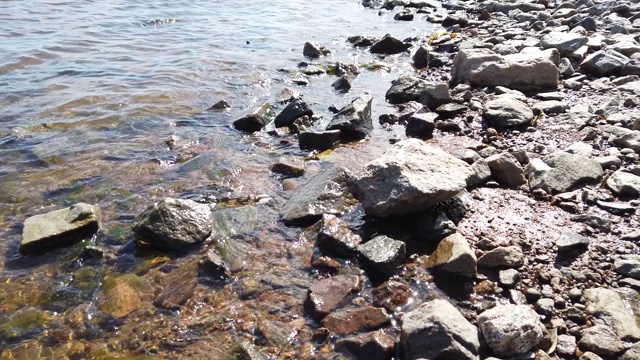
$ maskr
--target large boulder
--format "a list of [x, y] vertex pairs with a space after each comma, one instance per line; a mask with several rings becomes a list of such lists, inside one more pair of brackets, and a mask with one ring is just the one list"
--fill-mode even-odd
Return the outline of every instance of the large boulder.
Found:
[[356, 99], [346, 106], [335, 115], [327, 127], [327, 130], [341, 130], [341, 138], [352, 139], [362, 139], [370, 135], [373, 130], [373, 124], [371, 116], [371, 108], [373, 96], [370, 94], [364, 94]]
[[474, 253], [471, 249], [466, 239], [457, 232], [440, 241], [435, 251], [430, 255], [426, 264], [426, 268], [431, 268], [439, 273], [474, 279], [477, 273], [477, 259]]
[[405, 314], [402, 319], [401, 332], [401, 345], [406, 359], [416, 359], [420, 358], [431, 359], [478, 359], [480, 347], [480, 335], [477, 328], [467, 321], [463, 315], [452, 305], [444, 300], [437, 299], [424, 303], [416, 309]]
[[37, 215], [27, 218], [24, 223], [22, 238], [19, 249], [22, 252], [37, 252], [68, 243], [81, 240], [83, 236], [90, 235], [98, 231], [100, 224], [100, 210], [97, 206], [84, 203], [78, 203], [66, 208], [53, 211], [45, 214]]
[[616, 171], [607, 179], [606, 186], [610, 189], [616, 194], [621, 196], [632, 197], [636, 198], [636, 197], [640, 196], [640, 176], [625, 172], [621, 171]]
[[386, 217], [414, 213], [451, 198], [466, 187], [467, 179], [473, 175], [473, 171], [469, 165], [438, 148], [432, 147], [417, 139], [408, 139], [395, 144], [385, 154], [354, 173], [348, 184], [349, 188], [354, 196], [360, 200], [367, 214], [378, 217]]
[[558, 152], [544, 159], [544, 165], [537, 162], [532, 162], [528, 168], [529, 176], [529, 182], [531, 190], [540, 188], [551, 194], [562, 193], [570, 191], [583, 184], [595, 183], [603, 176], [603, 170], [601, 165], [595, 160], [575, 154], [571, 154], [566, 152]]
[[478, 323], [486, 342], [496, 355], [500, 357], [509, 357], [513, 355], [522, 354], [528, 351], [542, 341], [546, 333], [546, 329], [539, 319], [539, 315], [527, 305], [499, 305], [480, 314], [478, 318]]
[[636, 341], [640, 340], [640, 329], [638, 326], [635, 315], [631, 309], [632, 305], [627, 303], [625, 297], [616, 291], [610, 289], [600, 288], [592, 288], [584, 291], [583, 296], [586, 307], [585, 312], [603, 321], [612, 329], [621, 340], [626, 341]]
[[168, 198], [151, 206], [135, 219], [132, 228], [138, 237], [152, 245], [171, 250], [181, 251], [195, 244], [202, 243], [213, 232], [211, 208], [206, 204], [201, 204], [191, 200]]
[[533, 112], [527, 104], [507, 94], [507, 95], [498, 96], [497, 98], [489, 101], [484, 105], [483, 119], [492, 126], [499, 128], [505, 128], [516, 127], [528, 124], [533, 120], [534, 116]]

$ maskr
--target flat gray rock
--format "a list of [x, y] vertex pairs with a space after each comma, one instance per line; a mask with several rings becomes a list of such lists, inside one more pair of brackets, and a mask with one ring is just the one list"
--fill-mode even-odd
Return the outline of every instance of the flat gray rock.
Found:
[[580, 235], [572, 232], [564, 232], [556, 242], [556, 246], [558, 247], [558, 252], [563, 253], [575, 251], [580, 250], [586, 250], [590, 242], [589, 238]]
[[625, 302], [620, 294], [614, 290], [601, 288], [586, 289], [583, 293], [584, 303], [586, 307], [585, 312], [605, 322], [616, 334], [622, 341], [635, 341], [640, 340], [640, 329], [637, 324], [635, 316], [631, 309]]
[[600, 77], [605, 76], [615, 75], [619, 74], [624, 66], [630, 59], [618, 52], [613, 50], [601, 50], [590, 55], [580, 64], [580, 68], [584, 71], [593, 75], [600, 76]]
[[580, 349], [593, 352], [598, 355], [608, 358], [616, 357], [626, 350], [624, 343], [620, 340], [609, 326], [603, 325], [596, 325], [585, 330], [579, 344]]
[[483, 117], [490, 125], [500, 128], [507, 128], [520, 126], [528, 124], [533, 120], [534, 116], [533, 112], [529, 106], [523, 102], [507, 94], [499, 96], [499, 97], [486, 103], [484, 108]]
[[622, 255], [615, 260], [614, 265], [614, 271], [622, 275], [630, 277], [635, 279], [640, 280], [640, 255]]
[[499, 305], [480, 314], [478, 318], [478, 323], [486, 342], [496, 355], [500, 357], [509, 357], [513, 355], [522, 354], [528, 351], [541, 342], [544, 338], [546, 331], [544, 325], [540, 322], [539, 315], [527, 305]]
[[640, 177], [630, 173], [621, 171], [616, 171], [607, 179], [606, 184], [609, 189], [613, 191], [616, 195], [628, 197], [636, 198], [640, 196]]
[[543, 36], [540, 41], [540, 46], [545, 49], [552, 48], [557, 49], [560, 53], [562, 55], [570, 54], [576, 51], [587, 43], [588, 39], [587, 37], [577, 33], [570, 33], [553, 31]]
[[600, 164], [596, 161], [579, 155], [571, 154], [564, 152], [558, 152], [544, 159], [547, 168], [540, 167], [536, 169], [531, 168], [541, 165], [533, 162], [528, 170], [529, 174], [529, 183], [532, 190], [540, 188], [551, 194], [568, 192], [584, 184], [596, 183], [603, 176], [603, 170]]
[[373, 96], [370, 94], [364, 94], [354, 100], [338, 112], [333, 118], [327, 127], [327, 130], [341, 130], [341, 138], [346, 139], [364, 139], [372, 133], [373, 129], [373, 124], [371, 116], [371, 109]]

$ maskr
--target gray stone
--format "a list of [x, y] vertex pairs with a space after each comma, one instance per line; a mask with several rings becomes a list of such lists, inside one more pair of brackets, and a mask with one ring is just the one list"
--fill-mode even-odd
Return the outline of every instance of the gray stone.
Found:
[[471, 167], [474, 173], [468, 180], [468, 186], [475, 187], [483, 184], [490, 180], [492, 176], [491, 170], [486, 160], [481, 158], [474, 162]]
[[354, 196], [360, 200], [367, 214], [380, 217], [384, 217], [414, 213], [429, 207], [452, 197], [466, 187], [467, 180], [473, 173], [469, 165], [438, 148], [432, 147], [417, 139], [409, 139], [397, 143], [383, 155], [356, 172], [349, 182], [349, 188]]
[[205, 241], [213, 231], [211, 208], [206, 204], [201, 204], [191, 200], [168, 198], [151, 206], [135, 219], [132, 228], [138, 237], [152, 245], [176, 251], [184, 250], [188, 247]]
[[556, 349], [556, 353], [563, 356], [573, 356], [577, 347], [576, 337], [566, 334], [562, 334], [558, 335], [558, 339]]
[[392, 104], [396, 104], [405, 103], [411, 101], [419, 101], [422, 93], [430, 83], [425, 80], [410, 76], [405, 76], [400, 77], [392, 82], [392, 85], [386, 93], [385, 97], [388, 102]]
[[634, 230], [636, 231], [632, 231], [621, 236], [621, 239], [627, 241], [633, 241], [635, 242], [640, 241], [640, 230]]
[[558, 248], [558, 252], [563, 253], [570, 252], [578, 250], [586, 250], [590, 242], [589, 238], [585, 237], [569, 231], [566, 231], [561, 234], [560, 238], [556, 241], [556, 245]]
[[371, 116], [371, 108], [373, 96], [370, 94], [364, 94], [354, 100], [338, 112], [333, 118], [327, 127], [327, 130], [340, 130], [342, 139], [364, 139], [372, 133], [373, 129], [373, 122]]
[[275, 126], [278, 127], [291, 126], [296, 119], [305, 116], [312, 116], [313, 112], [305, 101], [300, 98], [297, 98], [292, 101], [288, 103], [281, 113], [276, 116], [275, 121]]
[[378, 271], [384, 275], [389, 276], [393, 274], [398, 266], [402, 264], [406, 255], [406, 246], [404, 242], [395, 240], [383, 235], [380, 235], [357, 247], [357, 251], [364, 261]]
[[317, 281], [309, 289], [307, 297], [305, 301], [305, 306], [310, 312], [312, 317], [319, 321], [331, 312], [340, 307], [345, 305], [350, 297], [362, 289], [362, 281], [358, 276], [352, 275], [338, 275]]
[[549, 101], [545, 101], [535, 104], [535, 108], [540, 110], [542, 112], [547, 115], [556, 114], [561, 114], [566, 112], [569, 108], [569, 104], [559, 101], [551, 100]]
[[346, 183], [350, 173], [346, 168], [335, 167], [317, 174], [306, 181], [297, 189], [296, 189], [282, 209], [280, 215], [281, 220], [286, 223], [304, 223], [313, 222], [319, 220], [323, 214], [330, 214], [339, 215], [346, 211], [350, 202], [347, 195]]
[[581, 355], [580, 354], [579, 360], [604, 360], [603, 358], [594, 353], [590, 352], [586, 352]]
[[306, 163], [302, 158], [293, 156], [282, 156], [275, 162], [271, 165], [270, 170], [274, 173], [280, 174], [286, 177], [298, 177], [304, 175], [306, 168]]
[[640, 52], [640, 44], [639, 44], [635, 41], [628, 40], [624, 40], [622, 41], [618, 41], [610, 48], [628, 57], [630, 57], [636, 53]]
[[513, 155], [509, 153], [502, 153], [500, 154], [493, 155], [485, 159], [491, 171], [493, 178], [500, 183], [510, 187], [517, 187], [527, 183], [524, 173], [524, 169]]
[[533, 190], [539, 188], [544, 189], [547, 193], [554, 194], [568, 192], [584, 184], [595, 183], [600, 179], [603, 174], [603, 169], [597, 161], [577, 155], [564, 152], [558, 152], [544, 159], [544, 162], [549, 168], [540, 167], [536, 169], [537, 163], [532, 162], [528, 168], [530, 188]]
[[350, 257], [355, 255], [357, 246], [362, 242], [361, 237], [355, 234], [348, 228], [348, 224], [344, 221], [331, 214], [324, 214], [321, 221], [320, 228], [317, 239], [318, 245], [321, 249], [331, 252], [338, 255]]
[[581, 339], [578, 345], [581, 349], [592, 352], [603, 357], [611, 358], [621, 354], [626, 349], [623, 342], [618, 338], [611, 328], [605, 325], [596, 325], [585, 330]]
[[384, 37], [375, 43], [371, 46], [369, 51], [372, 53], [389, 55], [396, 54], [403, 52], [407, 50], [411, 47], [411, 44], [403, 42], [389, 35], [385, 35]]
[[618, 168], [622, 165], [622, 160], [616, 156], [611, 156], [597, 157], [593, 159], [595, 160], [601, 165], [603, 169], [612, 169], [613, 167]]
[[405, 132], [408, 137], [413, 137], [421, 139], [425, 139], [433, 137], [433, 132], [435, 128], [435, 120], [440, 116], [435, 113], [417, 112], [410, 117], [407, 123]]
[[[464, 114], [468, 109], [468, 107], [464, 105], [455, 103], [447, 103], [449, 104], [444, 104], [437, 107], [435, 111], [441, 118], [445, 119], [449, 119]], [[441, 130], [442, 130], [438, 125], [446, 122], [439, 122], [436, 126]]]
[[500, 270], [499, 273], [499, 283], [504, 286], [508, 288], [514, 288], [517, 283], [520, 279], [520, 273], [515, 269], [507, 269], [505, 270]]
[[435, 270], [438, 273], [474, 279], [477, 273], [477, 259], [474, 253], [471, 249], [467, 241], [462, 235], [456, 233], [441, 240], [436, 249], [429, 257], [425, 267]]
[[419, 102], [428, 107], [429, 109], [434, 110], [440, 106], [451, 102], [452, 98], [449, 93], [449, 89], [448, 84], [444, 83], [425, 83], [424, 88], [420, 95]]
[[345, 93], [349, 91], [351, 89], [352, 85], [352, 81], [350, 76], [348, 75], [342, 75], [334, 82], [333, 82], [331, 86], [337, 91]]
[[540, 321], [538, 314], [526, 305], [504, 305], [495, 307], [480, 314], [478, 318], [478, 323], [485, 340], [489, 346], [497, 356], [504, 357], [525, 353], [537, 345], [543, 340], [546, 333], [546, 329]]
[[329, 50], [324, 46], [317, 43], [311, 42], [306, 42], [304, 45], [303, 51], [303, 55], [310, 58], [318, 58], [322, 56], [327, 55], [331, 53], [331, 51]]
[[591, 288], [584, 291], [583, 296], [585, 303], [587, 313], [601, 320], [611, 328], [622, 341], [635, 341], [640, 340], [640, 329], [637, 324], [633, 312], [626, 305], [619, 293], [611, 289], [599, 288]]
[[521, 101], [516, 99], [509, 95], [502, 95], [495, 99], [487, 102], [484, 108], [483, 117], [490, 125], [500, 128], [504, 128], [515, 127], [528, 124], [533, 120], [534, 116], [533, 112], [528, 105]]
[[630, 277], [636, 279], [640, 280], [640, 255], [622, 255], [615, 259], [614, 266], [614, 271], [622, 275]]
[[199, 271], [200, 273], [212, 278], [215, 280], [225, 280], [230, 278], [232, 274], [228, 267], [220, 256], [215, 249], [210, 249], [207, 253], [199, 262]]
[[620, 196], [636, 198], [640, 196], [640, 177], [630, 173], [624, 172], [619, 170], [615, 172], [607, 179], [606, 183], [607, 187], [615, 193], [615, 194]]
[[382, 360], [391, 359], [393, 356], [395, 348], [395, 339], [389, 335], [385, 334], [383, 330], [371, 332], [343, 338], [336, 341], [336, 350], [348, 352], [357, 358], [364, 358], [374, 360]]
[[624, 66], [630, 59], [614, 50], [602, 50], [588, 56], [580, 65], [581, 70], [596, 76], [607, 76], [620, 74]]
[[253, 133], [262, 130], [267, 124], [271, 118], [273, 111], [270, 104], [264, 103], [250, 114], [243, 117], [234, 121], [233, 125], [237, 130], [244, 131], [249, 133]]
[[640, 342], [639, 342], [637, 343], [636, 343], [620, 357], [620, 360], [636, 360], [640, 359]]
[[546, 49], [553, 48], [557, 49], [561, 55], [564, 55], [572, 53], [576, 51], [587, 43], [588, 39], [587, 37], [576, 33], [572, 33], [558, 32], [554, 31], [545, 35], [541, 38], [540, 45], [541, 47]]
[[612, 214], [622, 216], [631, 215], [635, 214], [637, 208], [638, 207], [627, 203], [603, 201], [599, 200], [595, 203], [598, 207]]
[[424, 358], [429, 359], [444, 359], [444, 358], [473, 360], [478, 358], [480, 347], [480, 335], [477, 328], [467, 321], [461, 313], [452, 305], [444, 300], [437, 299], [424, 303], [416, 309], [405, 314], [402, 319], [401, 331], [401, 343], [405, 358], [410, 359]]
[[498, 247], [482, 255], [478, 260], [478, 266], [492, 268], [521, 267], [524, 263], [524, 255], [520, 247], [516, 246], [509, 246], [507, 247]]

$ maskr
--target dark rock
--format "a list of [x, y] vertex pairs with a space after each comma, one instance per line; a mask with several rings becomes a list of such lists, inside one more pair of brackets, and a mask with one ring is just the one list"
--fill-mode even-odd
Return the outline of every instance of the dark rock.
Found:
[[395, 313], [401, 307], [407, 304], [411, 299], [413, 295], [413, 292], [409, 286], [403, 283], [396, 281], [390, 280], [373, 289], [372, 294], [373, 298], [372, 303], [374, 306], [386, 308], [389, 312]]
[[347, 38], [347, 41], [353, 45], [355, 47], [367, 47], [372, 45], [378, 40], [374, 37], [366, 36], [352, 36]]
[[395, 272], [396, 268], [402, 264], [406, 255], [406, 246], [404, 242], [395, 240], [383, 235], [379, 235], [367, 242], [357, 247], [358, 253], [362, 260], [377, 271], [386, 276], [390, 276]]
[[635, 279], [640, 280], [640, 256], [636, 255], [622, 255], [616, 259], [614, 263], [614, 271], [622, 275], [630, 277]]
[[334, 215], [328, 214], [323, 214], [317, 239], [318, 245], [321, 249], [338, 255], [348, 257], [355, 256], [357, 247], [362, 241], [361, 237], [355, 234], [348, 228], [348, 224]]
[[412, 58], [414, 66], [417, 68], [423, 68], [428, 66], [430, 61], [433, 60], [433, 56], [430, 53], [429, 48], [428, 48], [424, 46], [420, 46], [415, 53]]
[[403, 52], [407, 50], [411, 47], [411, 44], [405, 43], [389, 35], [385, 35], [384, 37], [372, 45], [369, 51], [376, 54], [383, 54], [390, 55], [399, 53]]
[[234, 344], [228, 352], [223, 358], [226, 360], [267, 360], [267, 357], [258, 350], [250, 343], [246, 340], [241, 340]]
[[352, 87], [351, 83], [352, 81], [350, 76], [346, 75], [342, 75], [334, 82], [333, 82], [331, 86], [337, 91], [345, 93], [349, 91]]
[[359, 292], [362, 288], [361, 280], [358, 276], [350, 275], [339, 275], [321, 280], [315, 283], [309, 288], [309, 292], [305, 302], [305, 305], [311, 313], [312, 317], [317, 320], [320, 320], [333, 311], [346, 303], [352, 294]]
[[233, 125], [237, 130], [244, 131], [250, 133], [256, 132], [262, 130], [270, 120], [273, 113], [273, 111], [270, 104], [266, 103], [259, 108], [250, 114], [239, 119], [234, 121]]
[[440, 106], [451, 102], [452, 98], [449, 92], [449, 86], [445, 83], [433, 83], [427, 82], [423, 84], [423, 89], [420, 95], [419, 102], [428, 107], [429, 109], [434, 110]]
[[341, 130], [328, 130], [326, 131], [309, 131], [300, 133], [298, 139], [299, 143], [299, 147], [304, 150], [311, 150], [324, 151], [332, 148], [340, 142], [341, 134]]
[[332, 52], [325, 47], [325, 46], [315, 43], [310, 42], [306, 42], [304, 45], [303, 51], [303, 55], [310, 58], [318, 58], [322, 56], [327, 55], [331, 53]]
[[283, 127], [292, 125], [296, 119], [300, 118], [304, 116], [312, 116], [313, 112], [305, 101], [300, 98], [297, 98], [292, 101], [288, 103], [281, 113], [277, 115], [275, 119], [275, 123], [276, 127]]
[[401, 21], [413, 21], [414, 17], [414, 15], [412, 11], [407, 9], [395, 14], [394, 19], [394, 20]]
[[206, 110], [212, 111], [210, 110], [220, 110], [224, 109], [232, 107], [231, 106], [231, 105], [228, 101], [224, 100], [220, 100]]
[[283, 156], [278, 159], [275, 163], [271, 165], [271, 171], [275, 173], [280, 174], [286, 177], [298, 177], [303, 176], [306, 170], [306, 166], [304, 160], [298, 157], [290, 156]]
[[189, 264], [175, 269], [164, 278], [161, 281], [162, 290], [154, 300], [154, 305], [165, 309], [173, 310], [177, 310], [188, 300], [193, 296], [197, 283], [197, 272], [196, 268], [197, 264]]
[[622, 216], [635, 215], [637, 207], [629, 204], [617, 202], [607, 202], [598, 200], [596, 203], [598, 207], [612, 214]]
[[615, 50], [602, 50], [589, 55], [580, 65], [581, 70], [599, 77], [620, 74], [624, 66], [630, 59]]
[[466, 15], [454, 14], [448, 14], [442, 22], [441, 25], [442, 27], [447, 28], [454, 25], [460, 25], [460, 27], [466, 27], [469, 23], [469, 19]]
[[435, 128], [435, 121], [439, 115], [434, 113], [419, 112], [412, 115], [409, 119], [407, 123], [406, 130], [406, 135], [409, 137], [413, 137], [423, 139], [427, 139], [433, 137], [433, 132]]
[[463, 114], [468, 111], [468, 107], [464, 105], [455, 103], [447, 103], [449, 104], [444, 104], [437, 107], [435, 111], [441, 118], [445, 119], [449, 119]]
[[361, 139], [365, 138], [371, 134], [373, 130], [373, 124], [371, 116], [371, 108], [373, 96], [369, 94], [364, 94], [354, 100], [335, 115], [327, 127], [327, 130], [340, 130], [342, 139]]
[[322, 326], [327, 327], [334, 335], [347, 335], [355, 332], [366, 331], [373, 331], [388, 325], [391, 323], [391, 319], [384, 309], [375, 307], [363, 307], [363, 308], [344, 310], [333, 312], [327, 315], [322, 321]]
[[207, 253], [204, 258], [200, 260], [199, 265], [199, 273], [211, 278], [215, 280], [225, 280], [231, 278], [231, 272], [223, 260], [220, 256], [215, 250], [211, 249]]
[[410, 76], [402, 76], [392, 82], [392, 85], [386, 93], [385, 97], [388, 102], [392, 104], [399, 104], [411, 101], [419, 101], [423, 90], [426, 88], [429, 83], [425, 80]]
[[393, 357], [395, 349], [395, 340], [390, 336], [381, 331], [377, 331], [339, 339], [336, 343], [336, 350], [342, 352], [347, 351], [358, 359], [381, 360], [389, 360]]

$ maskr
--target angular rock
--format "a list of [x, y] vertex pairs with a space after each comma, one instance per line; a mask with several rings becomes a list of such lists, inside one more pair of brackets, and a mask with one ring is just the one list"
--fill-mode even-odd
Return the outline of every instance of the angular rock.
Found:
[[363, 139], [371, 134], [373, 130], [373, 124], [371, 116], [371, 107], [373, 96], [369, 94], [364, 94], [356, 99], [346, 106], [335, 115], [327, 127], [327, 130], [341, 130], [341, 138], [354, 139]]
[[428, 107], [429, 109], [434, 110], [440, 106], [451, 102], [452, 98], [449, 93], [449, 89], [448, 84], [444, 83], [430, 83], [428, 82], [424, 84], [424, 88], [420, 94], [419, 102]]
[[640, 359], [640, 343], [636, 343], [620, 357], [620, 360], [635, 360]]
[[513, 155], [509, 153], [503, 153], [499, 154], [493, 155], [485, 159], [491, 171], [492, 177], [500, 183], [510, 187], [517, 187], [526, 183], [527, 181], [524, 174], [524, 169]]
[[540, 45], [541, 47], [546, 49], [553, 48], [557, 49], [561, 55], [565, 55], [570, 54], [576, 51], [587, 43], [588, 39], [587, 37], [576, 33], [556, 32], [555, 31], [547, 34], [541, 38]]
[[531, 166], [529, 168], [529, 182], [531, 190], [541, 188], [548, 193], [553, 194], [568, 192], [584, 184], [595, 183], [600, 179], [603, 174], [603, 169], [597, 161], [577, 155], [564, 152], [558, 152], [543, 160], [548, 167], [547, 169], [533, 170]]
[[418, 112], [409, 117], [407, 124], [405, 132], [408, 137], [413, 137], [421, 139], [427, 139], [433, 137], [433, 132], [435, 128], [435, 121], [440, 115], [433, 113], [422, 112]]
[[315, 43], [311, 42], [306, 42], [304, 45], [303, 51], [303, 55], [310, 58], [318, 58], [322, 56], [327, 55], [331, 53], [330, 49], [329, 51], [325, 46]]
[[401, 332], [401, 343], [405, 359], [416, 359], [420, 358], [431, 359], [478, 359], [480, 347], [480, 335], [478, 329], [466, 320], [462, 314], [452, 305], [444, 300], [437, 299], [422, 304], [416, 309], [405, 314], [402, 319]]
[[429, 63], [433, 58], [434, 57], [430, 55], [430, 49], [424, 46], [420, 46], [412, 58], [414, 66], [417, 68], [422, 68], [427, 67]]
[[299, 147], [304, 150], [313, 150], [324, 151], [332, 148], [340, 142], [341, 134], [341, 130], [331, 130], [327, 131], [317, 131], [301, 132], [298, 138]]
[[520, 126], [528, 124], [533, 120], [534, 116], [533, 112], [529, 106], [523, 102], [514, 98], [509, 95], [502, 95], [495, 99], [487, 102], [484, 107], [483, 118], [491, 125], [498, 128], [507, 128]]
[[615, 172], [607, 179], [606, 183], [607, 187], [611, 190], [617, 195], [627, 197], [636, 198], [640, 196], [640, 177], [630, 173], [624, 172], [619, 170]]
[[370, 46], [376, 42], [377, 40], [376, 38], [368, 36], [351, 36], [347, 38], [347, 41], [353, 45], [355, 47], [366, 47]]
[[485, 63], [500, 61], [503, 57], [487, 49], [461, 49], [455, 57], [452, 69], [452, 86], [459, 84], [468, 82], [471, 72], [476, 70]]
[[392, 85], [386, 93], [385, 97], [388, 102], [392, 104], [399, 104], [411, 101], [419, 101], [423, 90], [425, 90], [429, 83], [425, 80], [410, 76], [405, 76], [400, 77], [392, 82]]
[[326, 316], [322, 321], [322, 326], [327, 328], [334, 334], [344, 336], [355, 332], [366, 331], [373, 331], [391, 324], [391, 318], [383, 308], [369, 307], [354, 309], [344, 310], [333, 312]]
[[314, 319], [320, 320], [333, 311], [346, 303], [352, 294], [359, 292], [362, 288], [362, 283], [360, 277], [353, 275], [339, 275], [321, 280], [313, 284], [309, 289], [305, 304]]
[[381, 157], [375, 160], [356, 172], [349, 182], [349, 188], [354, 196], [360, 200], [367, 214], [379, 217], [402, 215], [418, 212], [452, 197], [465, 188], [468, 179], [473, 173], [469, 165], [438, 148], [432, 147], [417, 139], [409, 139], [397, 143]]
[[352, 83], [351, 77], [347, 75], [342, 75], [334, 82], [333, 82], [331, 86], [337, 91], [346, 93], [350, 90], [352, 86], [351, 81]]
[[586, 307], [585, 311], [589, 314], [604, 321], [616, 334], [622, 341], [635, 341], [640, 340], [640, 329], [637, 324], [633, 313], [618, 292], [610, 289], [600, 288], [592, 288], [584, 290], [583, 295]]
[[276, 127], [283, 127], [292, 125], [296, 119], [300, 118], [304, 116], [312, 116], [313, 112], [308, 105], [302, 98], [297, 98], [292, 101], [288, 103], [281, 113], [277, 115], [275, 119], [275, 123]]
[[204, 257], [204, 258], [199, 261], [199, 273], [200, 273], [215, 280], [225, 280], [230, 278], [232, 274], [228, 267], [218, 253], [218, 252], [211, 248]]
[[345, 211], [349, 207], [350, 201], [347, 195], [346, 183], [351, 173], [346, 169], [339, 167], [333, 167], [314, 176], [303, 183], [291, 196], [280, 212], [280, 219], [287, 224], [304, 223], [313, 222], [319, 220], [323, 214], [330, 214], [339, 215]]
[[604, 360], [603, 358], [594, 353], [590, 352], [584, 352], [579, 358], [579, 360]]
[[472, 164], [471, 167], [474, 173], [468, 180], [468, 186], [472, 187], [479, 186], [485, 183], [491, 179], [492, 175], [490, 168], [485, 159], [479, 159]]
[[546, 333], [546, 329], [540, 321], [538, 314], [526, 305], [499, 305], [480, 314], [478, 318], [478, 323], [485, 340], [496, 356], [507, 357], [527, 352], [542, 341]]
[[581, 349], [592, 352], [603, 357], [610, 358], [616, 357], [626, 350], [624, 343], [618, 338], [611, 328], [605, 325], [596, 325], [585, 330], [581, 339], [578, 345]]
[[582, 251], [587, 249], [590, 242], [589, 238], [585, 237], [569, 231], [562, 233], [560, 237], [556, 242], [556, 245], [559, 253], [565, 253], [575, 251]]
[[184, 250], [190, 246], [204, 242], [213, 230], [211, 208], [206, 204], [201, 204], [191, 200], [168, 198], [151, 206], [135, 219], [132, 228], [136, 235], [149, 244], [170, 250], [179, 251]]
[[336, 351], [347, 351], [358, 359], [381, 360], [387, 360], [392, 358], [395, 350], [395, 341], [391, 336], [387, 335], [382, 331], [377, 331], [339, 339], [336, 343]]
[[283, 156], [278, 159], [275, 163], [271, 165], [270, 170], [275, 173], [280, 174], [286, 177], [298, 177], [303, 176], [306, 170], [306, 164], [302, 158], [291, 156]]
[[413, 292], [409, 286], [403, 283], [396, 281], [390, 280], [373, 289], [372, 294], [373, 297], [372, 304], [378, 307], [383, 307], [392, 313], [398, 311], [399, 308], [407, 304], [411, 299], [413, 295]]
[[385, 276], [389, 276], [393, 274], [398, 266], [402, 264], [406, 255], [406, 246], [404, 242], [395, 240], [383, 235], [380, 235], [357, 247], [358, 254], [363, 260], [366, 263]]
[[250, 133], [253, 133], [261, 130], [269, 123], [271, 116], [273, 112], [270, 104], [264, 103], [263, 105], [254, 111], [252, 113], [234, 121], [233, 126], [238, 130]]
[[614, 271], [622, 275], [630, 277], [636, 279], [640, 280], [640, 255], [622, 255], [615, 259], [614, 266]]
[[265, 355], [258, 350], [254, 345], [250, 343], [246, 340], [240, 340], [234, 344], [223, 358], [226, 360], [264, 360], [268, 359]]
[[498, 247], [486, 253], [479, 258], [477, 262], [478, 266], [492, 268], [513, 267], [517, 268], [524, 264], [524, 255], [520, 247], [516, 246], [509, 246], [507, 247]]
[[[468, 107], [464, 105], [455, 103], [444, 104], [439, 106], [434, 110], [441, 118], [446, 119], [450, 119], [463, 114], [468, 110]], [[446, 123], [452, 123], [450, 122], [440, 122], [436, 125], [441, 131], [442, 129], [437, 125]]]
[[355, 255], [357, 247], [362, 241], [361, 237], [355, 234], [348, 228], [348, 224], [344, 221], [331, 214], [324, 214], [322, 217], [320, 228], [317, 239], [318, 246], [322, 249], [338, 255], [350, 257]]
[[620, 74], [624, 66], [630, 59], [615, 50], [601, 50], [590, 55], [580, 64], [580, 68], [584, 71], [593, 75], [601, 77]]
[[85, 236], [91, 235], [98, 231], [100, 226], [100, 210], [97, 206], [84, 203], [76, 203], [70, 207], [35, 216], [30, 217], [25, 220], [19, 250], [22, 252], [37, 252], [45, 250], [49, 248], [81, 240]]
[[425, 266], [434, 270], [439, 273], [472, 279], [476, 277], [477, 271], [477, 259], [474, 253], [471, 249], [466, 239], [461, 235], [456, 233], [440, 241], [437, 248], [429, 257]]
[[385, 35], [382, 39], [373, 44], [369, 50], [371, 53], [380, 54], [390, 55], [397, 54], [403, 52], [407, 50], [411, 47], [411, 44], [405, 43], [389, 35]]
[[558, 338], [556, 349], [556, 351], [559, 355], [566, 356], [573, 356], [577, 347], [576, 337], [564, 334], [560, 334]]

